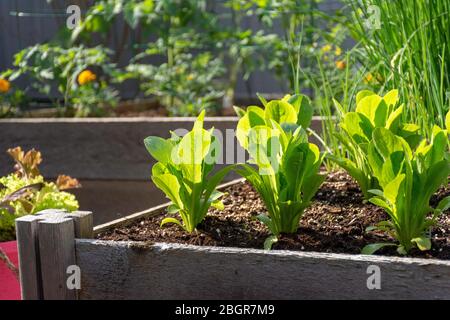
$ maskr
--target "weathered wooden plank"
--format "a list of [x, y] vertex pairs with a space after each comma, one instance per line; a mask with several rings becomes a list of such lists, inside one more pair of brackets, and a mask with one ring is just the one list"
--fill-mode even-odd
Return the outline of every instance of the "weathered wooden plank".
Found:
[[86, 239], [93, 239], [93, 217], [92, 212], [88, 211], [76, 211], [67, 214], [66, 216], [73, 219], [74, 225], [74, 234], [75, 238]]
[[[13, 162], [5, 152], [9, 148], [21, 145], [24, 149], [37, 148], [43, 153], [44, 161], [40, 167], [43, 174], [49, 178], [55, 178], [62, 173], [81, 179], [102, 180], [125, 180], [148, 181], [150, 169], [154, 162], [144, 146], [143, 141], [147, 136], [154, 135], [165, 137], [170, 137], [170, 130], [191, 130], [195, 118], [105, 118], [101, 119], [8, 119], [0, 120], [0, 129], [2, 136], [0, 143], [0, 175], [4, 175], [12, 170]], [[224, 135], [227, 129], [236, 129], [237, 117], [225, 117], [221, 118], [206, 118], [205, 127], [214, 127]], [[237, 145], [232, 149], [224, 152], [236, 152], [241, 147]]]
[[26, 216], [16, 219], [16, 232], [18, 248], [18, 253], [20, 270], [21, 294], [23, 300], [37, 300], [42, 298], [41, 274], [40, 270], [39, 251], [39, 247], [37, 233], [37, 226], [38, 220], [36, 216]]
[[60, 210], [48, 209], [33, 215], [29, 215], [16, 219], [16, 223], [18, 238], [19, 262], [22, 296], [23, 300], [40, 299], [77, 299], [77, 291], [68, 288], [66, 283], [67, 277], [67, 267], [76, 265], [75, 248], [75, 237], [82, 237], [90, 238], [93, 234], [92, 213], [79, 211], [70, 213]]
[[80, 204], [80, 210], [93, 210], [93, 215], [94, 225], [104, 224], [108, 222], [133, 213], [143, 211], [158, 205], [167, 201], [163, 193], [158, 190], [148, 176], [148, 181], [102, 180], [80, 180], [82, 188], [68, 191], [75, 195]]
[[[42, 152], [44, 160], [41, 166], [41, 171], [46, 178], [56, 178], [61, 172], [80, 179], [83, 188], [70, 191], [80, 200], [81, 210], [93, 210], [95, 224], [104, 223], [132, 213], [141, 211], [167, 201], [164, 196], [150, 181], [150, 170], [154, 162], [142, 142], [148, 135], [168, 136], [170, 130], [182, 129], [191, 130], [194, 118], [114, 118], [110, 119], [36, 119], [0, 120], [0, 131], [2, 135], [0, 142], [0, 176], [11, 173], [14, 163], [6, 153], [6, 149], [20, 145], [25, 149], [36, 148]], [[207, 118], [205, 126], [217, 128], [224, 136], [227, 130], [232, 130], [236, 127], [237, 117], [225, 117], [223, 118]], [[237, 161], [238, 151], [244, 153], [236, 141], [231, 141], [224, 149], [223, 159]], [[230, 180], [236, 178], [236, 174], [231, 174], [225, 179]]]
[[146, 210], [129, 215], [126, 216], [94, 227], [94, 234], [98, 234], [112, 228], [129, 225], [136, 221], [136, 220], [160, 214], [164, 210], [165, 210], [170, 203], [164, 203], [166, 204], [159, 205]]
[[[4, 175], [10, 172], [13, 165], [12, 159], [3, 152], [12, 147], [21, 146], [25, 149], [37, 148], [43, 153], [44, 161], [41, 166], [42, 173], [49, 178], [55, 178], [62, 173], [81, 179], [100, 180], [123, 180], [148, 181], [150, 169], [154, 162], [144, 146], [143, 141], [147, 136], [154, 135], [168, 138], [171, 130], [191, 130], [195, 118], [106, 118], [104, 119], [6, 119], [0, 120], [0, 128], [2, 135], [0, 142], [0, 175]], [[214, 127], [224, 138], [228, 134], [230, 138], [224, 141], [223, 156], [223, 162], [230, 160], [239, 161], [238, 154], [245, 153], [237, 142], [233, 133], [238, 121], [237, 117], [212, 117], [205, 120], [205, 128]], [[321, 118], [314, 118], [312, 127], [317, 133], [321, 131]], [[312, 138], [313, 142], [317, 143], [316, 139]]]
[[[153, 245], [137, 242], [121, 242], [90, 240], [76, 240], [77, 262], [82, 271], [82, 286], [79, 299], [279, 299], [450, 299], [450, 261], [355, 255], [284, 251], [268, 251], [249, 249], [203, 247], [175, 244], [158, 243]], [[370, 265], [379, 266], [381, 274], [381, 290], [369, 290], [367, 286], [368, 276], [367, 270]]]
[[64, 215], [59, 215], [55, 214], [55, 217], [50, 217], [39, 222], [38, 226], [39, 238], [39, 246], [41, 266], [41, 270], [43, 293], [43, 299], [48, 300], [75, 300], [77, 297], [77, 292], [74, 290], [69, 290], [66, 283], [67, 277], [66, 271], [68, 267], [76, 264], [74, 241], [75, 237], [74, 224], [73, 220]]

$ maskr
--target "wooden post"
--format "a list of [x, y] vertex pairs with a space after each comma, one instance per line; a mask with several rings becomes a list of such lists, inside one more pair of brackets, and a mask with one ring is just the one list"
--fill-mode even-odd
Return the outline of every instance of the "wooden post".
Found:
[[22, 299], [27, 300], [47, 299], [52, 300], [70, 300], [77, 299], [77, 291], [68, 289], [66, 282], [67, 278], [67, 268], [72, 265], [76, 265], [75, 246], [75, 238], [92, 238], [93, 233], [92, 212], [75, 212], [69, 213], [59, 210], [45, 210], [34, 215], [27, 216], [16, 219], [16, 228], [19, 253], [19, 261]]
[[92, 239], [93, 237], [93, 216], [91, 212], [87, 211], [75, 211], [77, 212], [68, 213], [67, 216], [68, 217], [72, 218], [74, 222], [75, 232], [75, 238], [82, 239]]
[[26, 216], [16, 219], [16, 232], [19, 261], [19, 268], [22, 300], [35, 300], [42, 299], [42, 285], [39, 257], [39, 249], [37, 233], [37, 224], [38, 220], [36, 216]]

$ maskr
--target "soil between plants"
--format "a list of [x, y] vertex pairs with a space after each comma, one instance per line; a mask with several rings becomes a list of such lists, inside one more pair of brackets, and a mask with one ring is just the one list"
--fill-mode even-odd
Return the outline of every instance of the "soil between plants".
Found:
[[[296, 234], [280, 236], [278, 242], [272, 246], [274, 250], [291, 250], [358, 254], [365, 245], [378, 242], [395, 242], [383, 232], [364, 232], [367, 227], [388, 219], [387, 214], [382, 209], [364, 201], [356, 183], [345, 172], [334, 172], [329, 175], [316, 195], [310, 207], [305, 211]], [[164, 211], [159, 215], [142, 219], [129, 226], [116, 228], [98, 235], [98, 239], [121, 241], [169, 242], [205, 246], [217, 246], [262, 249], [265, 238], [269, 236], [269, 230], [255, 217], [267, 211], [258, 194], [247, 182], [242, 182], [224, 189], [229, 194], [222, 199], [226, 207], [222, 212], [211, 208], [203, 223], [199, 225], [196, 232], [189, 234], [176, 225], [170, 225], [160, 228], [160, 222], [167, 215]], [[409, 256], [450, 260], [450, 211], [446, 211], [438, 218], [438, 224], [431, 230], [432, 250], [423, 253], [417, 249], [411, 251]], [[448, 186], [439, 190], [432, 200], [432, 205], [436, 204], [439, 200], [450, 194], [450, 187]], [[394, 247], [386, 247], [376, 253], [384, 255], [398, 255]]]

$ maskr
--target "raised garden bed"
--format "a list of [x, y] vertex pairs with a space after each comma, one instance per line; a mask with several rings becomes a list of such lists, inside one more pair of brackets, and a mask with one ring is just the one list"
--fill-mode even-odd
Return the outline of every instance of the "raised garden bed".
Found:
[[[357, 185], [344, 171], [329, 174], [310, 207], [306, 209], [297, 233], [290, 235], [282, 235], [273, 248], [277, 250], [287, 250], [358, 254], [364, 246], [371, 243], [390, 242], [396, 241], [382, 232], [365, 232], [366, 228], [389, 218], [384, 210], [364, 201]], [[270, 234], [269, 229], [256, 218], [259, 213], [266, 213], [265, 206], [257, 193], [248, 182], [239, 181], [223, 189], [228, 194], [224, 200], [225, 209], [222, 211], [212, 208], [205, 220], [199, 227], [197, 233], [188, 234], [177, 225], [168, 225], [161, 228], [160, 223], [167, 214], [163, 210], [159, 213], [119, 228], [115, 222], [109, 223], [102, 227], [98, 227], [97, 231], [107, 229], [96, 237], [103, 240], [124, 241], [168, 242], [205, 246], [238, 247], [259, 249], [264, 247], [264, 241]], [[450, 233], [450, 214], [444, 214], [439, 217], [438, 225], [432, 232], [433, 245], [430, 251], [415, 250], [410, 253], [414, 257], [450, 260], [450, 243], [448, 237]], [[450, 194], [450, 188], [442, 188], [435, 197], [435, 202]], [[398, 255], [394, 247], [386, 247], [379, 252], [385, 255]]]
[[[306, 211], [297, 234], [291, 237], [282, 237], [271, 252], [259, 249], [267, 231], [251, 218], [255, 212], [264, 210], [255, 193], [240, 179], [220, 188], [231, 193], [225, 200], [226, 207], [223, 213], [212, 211], [195, 235], [188, 235], [174, 227], [159, 229], [159, 223], [166, 205], [93, 228], [88, 213], [53, 213], [17, 219], [19, 249], [21, 262], [22, 292], [25, 299], [43, 299], [450, 299], [450, 270], [448, 234], [450, 226], [448, 212], [442, 216], [439, 226], [433, 233], [433, 245], [436, 250], [417, 258], [390, 256], [393, 252], [385, 251], [383, 256], [371, 256], [356, 254], [366, 242], [382, 235], [364, 235], [364, 227], [384, 218], [382, 212], [368, 204], [364, 204], [353, 182], [340, 173], [330, 176], [317, 195], [311, 208]], [[81, 290], [68, 290], [66, 284], [68, 265], [79, 265], [81, 272]], [[369, 286], [373, 270], [379, 270], [379, 289]], [[320, 218], [315, 212], [328, 213], [328, 217]], [[442, 189], [437, 197], [448, 193], [448, 189]], [[89, 239], [93, 229], [97, 239]], [[352, 203], [342, 200], [350, 196]], [[320, 228], [321, 219], [328, 219]]]
[[[0, 119], [0, 129], [2, 136], [0, 143], [0, 153], [12, 147], [20, 146], [24, 149], [36, 148], [46, 156], [40, 170], [46, 178], [52, 179], [63, 173], [79, 179], [84, 187], [74, 191], [80, 203], [82, 210], [92, 210], [94, 214], [94, 224], [100, 224], [137, 212], [164, 202], [164, 196], [150, 181], [150, 169], [155, 162], [149, 155], [143, 144], [143, 140], [148, 136], [152, 135], [168, 137], [170, 130], [183, 129], [190, 130], [195, 118], [144, 118], [58, 119], [43, 118], [39, 119]], [[226, 129], [236, 129], [237, 117], [214, 117], [205, 119], [205, 125], [219, 130], [225, 138]], [[241, 147], [232, 140], [223, 150], [225, 159], [230, 156], [236, 161], [238, 151]], [[0, 159], [0, 176], [9, 173], [13, 163], [5, 153]], [[321, 133], [321, 118], [314, 118], [311, 128]], [[237, 178], [231, 175], [230, 179]]]

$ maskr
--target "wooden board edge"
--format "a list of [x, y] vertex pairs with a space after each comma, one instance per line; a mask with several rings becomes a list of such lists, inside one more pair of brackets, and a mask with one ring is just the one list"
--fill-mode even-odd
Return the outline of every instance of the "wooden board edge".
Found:
[[[67, 123], [74, 124], [78, 123], [82, 124], [91, 123], [140, 123], [138, 122], [147, 123], [161, 123], [194, 122], [197, 117], [110, 117], [108, 118], [22, 118], [0, 119], [0, 124], [38, 124], [61, 123]], [[225, 116], [221, 117], [205, 117], [205, 122], [236, 122], [240, 119], [234, 116]], [[325, 118], [321, 116], [313, 116], [312, 122], [319, 122]]]
[[139, 241], [122, 241], [87, 239], [75, 239], [77, 250], [86, 246], [91, 248], [96, 246], [116, 248], [124, 248], [132, 250], [149, 250], [160, 251], [163, 255], [170, 251], [177, 251], [182, 250], [196, 252], [203, 252], [206, 254], [228, 254], [232, 253], [245, 255], [252, 254], [277, 256], [281, 258], [285, 256], [301, 258], [343, 261], [352, 261], [377, 264], [376, 263], [402, 264], [427, 266], [432, 265], [450, 268], [450, 260], [429, 259], [419, 258], [371, 255], [335, 253], [330, 253], [310, 251], [276, 250], [269, 250], [249, 248], [227, 247], [201, 246], [185, 244], [160, 242], [150, 243]]
[[[171, 204], [169, 202], [151, 208], [146, 210], [131, 214], [126, 216], [94, 227], [94, 237], [100, 233], [104, 232], [109, 229], [119, 227], [123, 227], [131, 224], [137, 220], [157, 215], [159, 214], [166, 208]], [[244, 178], [240, 178], [229, 182], [222, 184], [217, 189], [222, 190], [230, 186], [241, 182], [245, 180]]]

